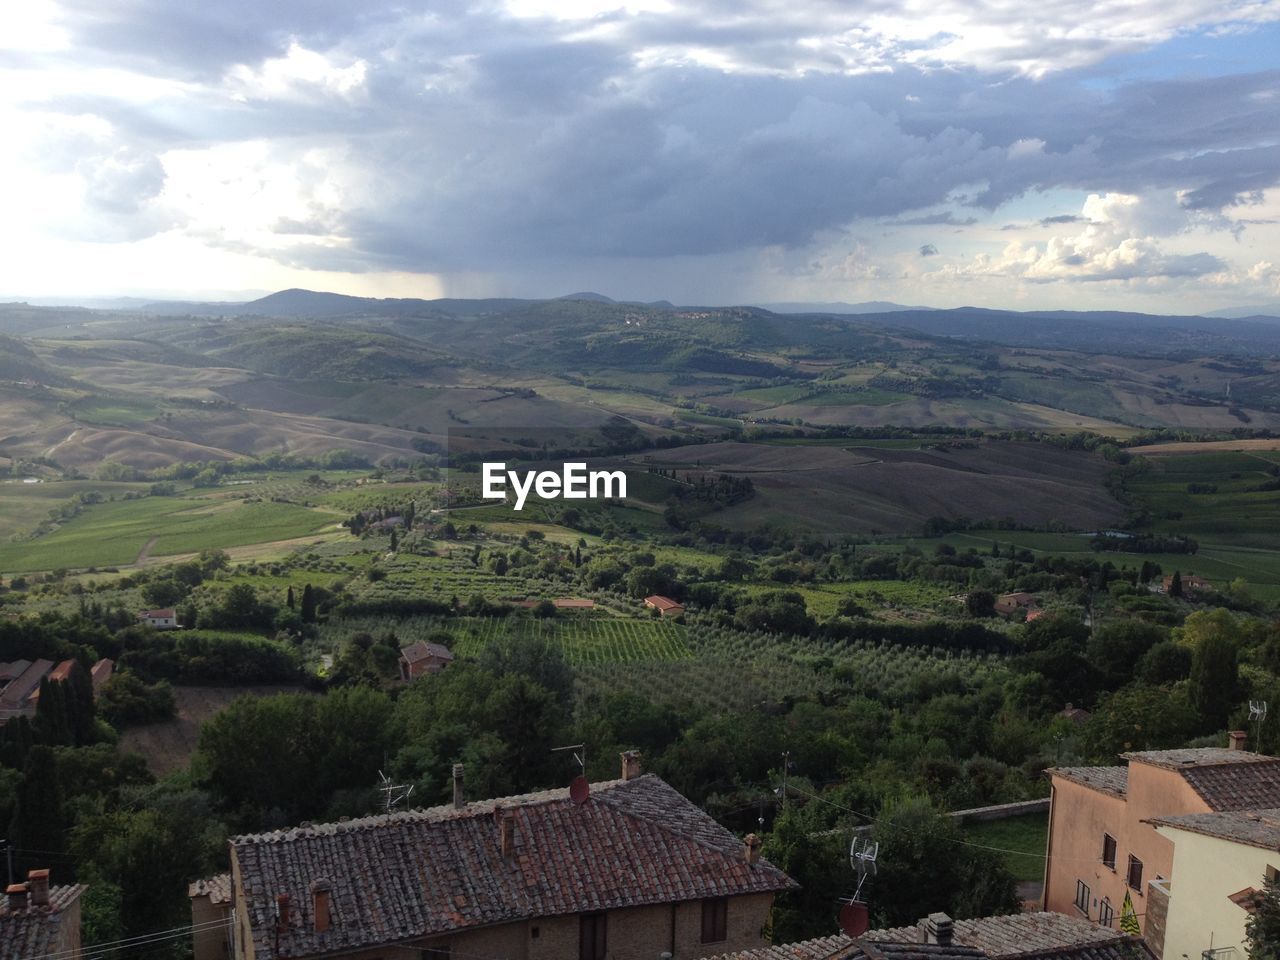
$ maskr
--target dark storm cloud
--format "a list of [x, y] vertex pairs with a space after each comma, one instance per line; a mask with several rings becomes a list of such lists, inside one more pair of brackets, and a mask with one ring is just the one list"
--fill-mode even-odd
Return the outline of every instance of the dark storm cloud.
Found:
[[[906, 225], [973, 225], [972, 212], [918, 213], [944, 206], [989, 211], [1030, 191], [1063, 188], [1103, 191], [1184, 190], [1188, 210], [1217, 209], [1280, 181], [1280, 148], [1266, 142], [1266, 132], [1280, 129], [1279, 72], [1243, 74], [1209, 80], [1145, 82], [1102, 92], [1068, 70], [1038, 79], [965, 67], [926, 71], [902, 64], [912, 45], [856, 33], [858, 18], [897, 9], [888, 3], [798, 5], [699, 3], [660, 17], [600, 16], [589, 39], [565, 40], [584, 25], [513, 19], [493, 7], [436, 4], [429, 14], [343, 0], [177, 4], [148, 0], [103, 4], [74, 0], [67, 19], [78, 53], [90, 65], [122, 66], [185, 82], [185, 91], [143, 103], [88, 93], [45, 100], [45, 109], [97, 114], [110, 120], [129, 156], [153, 157], [167, 149], [262, 139], [284, 166], [316, 147], [332, 148], [333, 177], [346, 188], [341, 209], [320, 209], [311, 219], [282, 219], [273, 229], [283, 236], [341, 235], [341, 251], [307, 243], [263, 254], [317, 268], [451, 270], [565, 258], [703, 256], [766, 246], [799, 248], [865, 217]], [[293, 42], [324, 55], [338, 68], [362, 62], [365, 81], [347, 97], [302, 87], [288, 97], [255, 90], [254, 79], [264, 60], [284, 57]], [[744, 73], [677, 62], [656, 66], [636, 62], [638, 49], [706, 47], [752, 68]], [[1069, 62], [1098, 57], [1102, 40], [1046, 40], [1028, 28], [1017, 35], [1029, 57]], [[154, 184], [153, 168], [106, 170], [101, 193], [127, 216], [130, 189], [143, 196]], [[897, 59], [895, 72], [833, 73], [821, 68], [861, 56], [869, 70]], [[824, 31], [851, 31], [841, 52], [799, 45]], [[1074, 223], [1074, 217], [1050, 217], [1044, 224]]]
[[919, 251], [918, 250], [920, 257], [925, 258], [938, 255], [939, 253], [938, 248], [932, 243], [920, 246]]

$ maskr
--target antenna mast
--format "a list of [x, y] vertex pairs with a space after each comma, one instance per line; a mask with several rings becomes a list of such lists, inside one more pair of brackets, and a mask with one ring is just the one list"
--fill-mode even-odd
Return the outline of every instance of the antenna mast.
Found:
[[379, 789], [385, 796], [385, 803], [384, 808], [386, 813], [394, 812], [397, 806], [408, 799], [414, 789], [413, 785], [394, 784], [388, 776], [380, 770], [379, 775], [381, 782]]
[[1261, 734], [1263, 722], [1266, 718], [1268, 709], [1267, 700], [1249, 700], [1249, 719], [1255, 723], [1255, 741], [1254, 748], [1259, 754], [1263, 751]]
[[586, 756], [585, 743], [551, 748], [551, 752], [555, 752], [574, 751], [572, 755], [574, 760], [579, 764], [583, 776], [586, 776]]

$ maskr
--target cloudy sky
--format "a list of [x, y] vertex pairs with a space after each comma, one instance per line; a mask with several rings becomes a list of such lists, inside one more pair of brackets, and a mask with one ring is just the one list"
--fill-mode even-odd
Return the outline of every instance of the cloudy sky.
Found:
[[433, 4], [339, 0], [16, 0], [0, 6], [0, 295], [232, 296], [295, 286], [377, 296], [557, 295], [589, 288], [618, 297], [697, 303], [888, 299], [912, 304], [1131, 309], [1179, 313], [1280, 300], [1280, 0], [785, 0], [441, 0]]

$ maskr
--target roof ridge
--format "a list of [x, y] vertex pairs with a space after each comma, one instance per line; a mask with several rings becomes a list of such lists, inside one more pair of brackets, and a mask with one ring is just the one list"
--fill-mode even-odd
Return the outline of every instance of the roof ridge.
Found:
[[[552, 803], [570, 797], [568, 786], [521, 794], [471, 801], [459, 809], [448, 803], [393, 812], [372, 814], [343, 820], [314, 823], [307, 821], [297, 825], [273, 830], [231, 836], [230, 842], [234, 844], [271, 843], [346, 832], [360, 831], [411, 823], [452, 819], [464, 819], [489, 815], [499, 806], [515, 806], [528, 807]], [[590, 784], [592, 791], [607, 792], [628, 781], [617, 779]]]

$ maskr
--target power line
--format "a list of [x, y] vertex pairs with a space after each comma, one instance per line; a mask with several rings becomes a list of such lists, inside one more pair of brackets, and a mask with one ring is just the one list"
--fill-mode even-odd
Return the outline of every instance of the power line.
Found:
[[93, 951], [111, 951], [144, 946], [155, 943], [176, 939], [221, 927], [230, 927], [230, 920], [218, 920], [168, 929], [97, 944], [84, 945], [76, 949], [58, 951], [26, 958], [24, 960], [63, 960]]
[[[936, 837], [938, 839], [957, 844], [1004, 854], [1046, 860], [1050, 859], [1047, 853], [1041, 854], [984, 844], [953, 837]], [[787, 789], [829, 806], [879, 824], [888, 823], [884, 819], [834, 802], [790, 784]], [[1075, 858], [1053, 857], [1060, 862], [1099, 863], [1101, 858]]]

